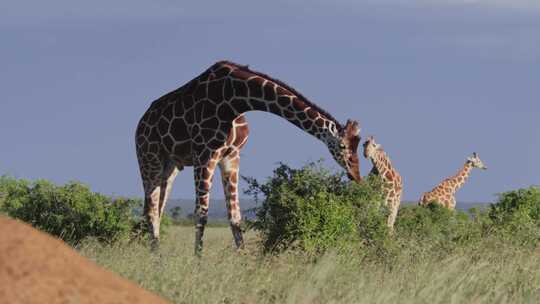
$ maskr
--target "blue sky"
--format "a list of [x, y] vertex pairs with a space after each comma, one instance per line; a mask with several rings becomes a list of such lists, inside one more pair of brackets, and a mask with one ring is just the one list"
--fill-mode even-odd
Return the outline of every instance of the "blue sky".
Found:
[[[61, 183], [74, 179], [89, 184], [94, 190], [109, 194], [141, 196], [142, 190], [133, 143], [135, 125], [151, 101], [188, 81], [219, 59], [230, 59], [285, 81], [342, 121], [352, 117], [360, 122], [363, 136], [374, 135], [383, 146], [404, 178], [406, 200], [413, 200], [461, 167], [468, 155], [475, 150], [489, 167], [488, 171], [476, 171], [457, 196], [460, 201], [491, 201], [498, 192], [540, 183], [540, 123], [540, 1], [465, 0], [431, 1], [408, 0], [326, 1], [200, 1], [196, 4], [180, 4], [176, 1], [27, 1], [8, 1], [0, 4], [0, 172], [31, 179], [46, 178]], [[327, 150], [321, 143], [280, 118], [267, 113], [252, 112], [247, 115], [251, 128], [250, 139], [242, 154], [241, 174], [261, 178], [269, 176], [279, 160], [299, 167], [308, 161], [325, 158], [327, 167], [337, 169]], [[192, 169], [188, 168], [178, 176], [172, 197], [192, 198], [193, 194]], [[213, 197], [222, 198], [219, 179], [215, 179]], [[361, 174], [369, 172], [371, 165], [362, 158]]]

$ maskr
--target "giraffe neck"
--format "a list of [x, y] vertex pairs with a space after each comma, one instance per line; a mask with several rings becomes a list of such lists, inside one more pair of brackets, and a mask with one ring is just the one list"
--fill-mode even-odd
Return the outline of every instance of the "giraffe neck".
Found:
[[237, 116], [249, 111], [264, 111], [280, 116], [306, 132], [314, 136], [328, 145], [339, 140], [339, 134], [343, 127], [328, 113], [310, 101], [292, 88], [282, 82], [264, 74], [250, 70], [247, 67], [224, 61], [217, 63], [199, 77], [199, 83], [206, 83], [207, 98], [213, 101], [213, 98], [225, 100], [216, 112], [220, 116]]
[[471, 162], [467, 161], [464, 165], [462, 169], [453, 177], [449, 179], [450, 183], [449, 183], [452, 188], [453, 192], [455, 192], [463, 186], [467, 180], [473, 167]]
[[383, 175], [388, 169], [392, 167], [390, 160], [386, 153], [382, 150], [377, 150], [371, 159], [372, 162], [375, 168], [376, 168], [380, 175]]

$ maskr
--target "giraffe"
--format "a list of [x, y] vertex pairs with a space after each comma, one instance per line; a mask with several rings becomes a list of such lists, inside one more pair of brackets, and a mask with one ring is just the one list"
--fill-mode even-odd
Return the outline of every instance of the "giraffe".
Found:
[[455, 195], [456, 191], [463, 186], [469, 176], [472, 169], [476, 167], [484, 170], [488, 169], [475, 151], [471, 157], [468, 157], [463, 167], [455, 176], [445, 179], [432, 190], [423, 194], [419, 202], [419, 205], [426, 206], [432, 202], [438, 203], [451, 210], [455, 209], [456, 204]]
[[349, 178], [357, 182], [361, 181], [357, 152], [360, 128], [356, 121], [348, 120], [344, 126], [328, 113], [286, 84], [267, 75], [229, 61], [218, 61], [198, 76], [181, 87], [155, 100], [139, 121], [135, 135], [136, 149], [145, 195], [144, 213], [149, 225], [153, 247], [159, 244], [160, 221], [175, 177], [185, 166], [193, 166], [195, 186], [195, 254], [200, 256], [203, 246], [203, 237], [208, 215], [209, 195], [215, 170], [219, 166], [225, 193], [227, 212], [236, 248], [243, 248], [243, 239], [240, 227], [241, 215], [238, 197], [238, 176], [241, 149], [246, 143], [249, 133], [248, 124], [244, 115], [247, 111], [264, 111], [280, 116], [324, 143], [337, 163], [345, 169]]
[[373, 167], [370, 174], [374, 174], [380, 176], [383, 181], [383, 187], [384, 203], [389, 209], [390, 213], [387, 220], [387, 225], [392, 232], [393, 228], [401, 201], [401, 199], [403, 188], [402, 179], [399, 173], [392, 164], [389, 157], [384, 151], [379, 144], [376, 143], [374, 137], [370, 136], [363, 145], [364, 149], [364, 157], [371, 160]]

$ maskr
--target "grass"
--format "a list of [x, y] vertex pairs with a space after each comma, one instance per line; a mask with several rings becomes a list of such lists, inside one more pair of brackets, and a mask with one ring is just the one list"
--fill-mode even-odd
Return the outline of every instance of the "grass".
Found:
[[347, 253], [328, 253], [315, 260], [296, 252], [285, 252], [279, 255], [261, 255], [258, 244], [259, 238], [253, 233], [246, 234], [246, 249], [238, 252], [233, 249], [231, 233], [228, 228], [208, 228], [205, 237], [204, 257], [200, 260], [193, 255], [194, 227], [173, 226], [163, 240], [158, 253], [151, 253], [145, 244], [122, 242], [106, 245], [88, 239], [78, 247], [81, 253], [101, 265], [176, 303], [536, 303], [540, 302], [540, 251], [536, 249], [526, 249], [488, 239], [473, 246], [460, 247], [447, 252], [443, 250], [435, 253], [431, 247], [422, 248], [422, 244], [410, 244], [389, 259], [378, 259], [372, 252], [358, 251]]

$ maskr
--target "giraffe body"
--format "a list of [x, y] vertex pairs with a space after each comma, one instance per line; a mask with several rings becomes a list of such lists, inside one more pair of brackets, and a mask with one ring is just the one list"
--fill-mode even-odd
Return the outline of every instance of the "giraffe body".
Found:
[[380, 145], [376, 143], [373, 137], [369, 137], [367, 141], [364, 144], [364, 156], [372, 161], [373, 167], [370, 173], [380, 176], [383, 182], [383, 188], [384, 202], [390, 212], [387, 222], [387, 226], [392, 230], [395, 222], [401, 201], [403, 189], [402, 179], [399, 173], [392, 164], [389, 157], [380, 146]]
[[449, 209], [454, 210], [456, 205], [455, 193], [462, 187], [467, 180], [473, 168], [487, 169], [487, 168], [475, 152], [472, 157], [469, 157], [461, 170], [455, 175], [444, 180], [429, 192], [424, 193], [421, 198], [419, 204], [423, 206], [426, 206], [431, 203], [437, 203]]
[[240, 227], [241, 216], [237, 190], [240, 150], [246, 143], [249, 133], [249, 128], [243, 113], [256, 110], [270, 112], [283, 118], [325, 143], [334, 158], [347, 172], [349, 177], [357, 181], [361, 181], [357, 152], [360, 130], [357, 122], [349, 121], [343, 126], [329, 114], [287, 85], [280, 81], [232, 62], [220, 61], [186, 84], [154, 101], [140, 120], [136, 132], [136, 150], [145, 193], [145, 203], [144, 212], [148, 221], [154, 244], [159, 242], [159, 224], [175, 177], [185, 166], [193, 166], [196, 196], [195, 210], [196, 222], [196, 232], [195, 249], [197, 254], [201, 253], [204, 228], [206, 224], [209, 204], [209, 195], [215, 170], [219, 165], [224, 188], [228, 215], [236, 246], [241, 247], [243, 243]]

